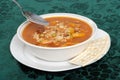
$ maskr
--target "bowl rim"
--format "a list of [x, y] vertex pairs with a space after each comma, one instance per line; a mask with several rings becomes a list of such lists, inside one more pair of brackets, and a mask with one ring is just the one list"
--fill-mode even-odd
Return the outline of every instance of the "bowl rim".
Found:
[[[89, 18], [78, 14], [68, 13], [50, 13], [41, 15], [40, 16], [44, 18], [54, 17], [58, 17], [62, 16], [63, 17], [67, 17], [76, 18], [84, 21], [87, 22], [88, 25], [88, 22], [94, 25], [94, 31], [93, 29], [90, 24], [89, 24], [92, 29], [92, 35], [86, 40], [80, 43], [69, 46], [61, 47], [49, 47], [37, 46], [28, 42], [23, 39], [21, 34], [23, 30], [28, 23], [31, 23], [27, 20], [25, 21], [18, 27], [17, 31], [17, 35], [20, 40], [25, 44], [27, 44], [27, 45], [35, 48], [46, 49], [56, 50], [57, 49], [66, 49], [76, 47], [83, 45], [93, 39], [95, 35], [97, 30], [97, 26], [95, 22]], [[83, 19], [80, 19], [81, 18]]]

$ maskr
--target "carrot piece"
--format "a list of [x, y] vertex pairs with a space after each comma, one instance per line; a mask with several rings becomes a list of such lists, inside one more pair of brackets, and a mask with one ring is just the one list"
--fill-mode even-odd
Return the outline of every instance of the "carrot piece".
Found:
[[74, 33], [74, 28], [70, 28], [72, 27], [68, 28], [68, 29], [70, 33]]
[[81, 37], [85, 36], [85, 33], [75, 33], [71, 35], [74, 37]]

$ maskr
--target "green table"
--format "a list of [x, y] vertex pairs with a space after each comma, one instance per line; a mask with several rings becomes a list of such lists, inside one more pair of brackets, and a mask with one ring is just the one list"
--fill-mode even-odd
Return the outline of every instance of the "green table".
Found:
[[25, 19], [21, 14], [19, 8], [11, 1], [13, 0], [0, 0], [0, 80], [120, 80], [120, 0], [18, 0], [26, 10], [29, 10], [38, 14], [52, 13], [57, 12], [66, 12], [78, 14], [88, 17], [94, 20], [97, 24], [99, 28], [104, 30], [110, 34], [112, 43], [111, 42], [111, 47], [108, 53], [100, 60], [95, 63], [85, 67], [68, 71], [62, 72], [50, 73], [52, 72], [46, 72], [34, 69], [26, 66], [20, 63], [14, 59], [10, 52], [9, 46], [12, 38], [16, 33], [16, 31], [18, 27]]

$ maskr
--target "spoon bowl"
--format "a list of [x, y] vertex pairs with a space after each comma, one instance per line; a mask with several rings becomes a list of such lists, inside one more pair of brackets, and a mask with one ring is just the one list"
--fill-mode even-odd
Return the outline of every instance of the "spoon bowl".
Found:
[[44, 19], [36, 14], [32, 13], [28, 11], [25, 11], [21, 5], [15, 0], [13, 0], [13, 1], [20, 9], [23, 15], [27, 20], [35, 23], [38, 24], [46, 26], [50, 24]]

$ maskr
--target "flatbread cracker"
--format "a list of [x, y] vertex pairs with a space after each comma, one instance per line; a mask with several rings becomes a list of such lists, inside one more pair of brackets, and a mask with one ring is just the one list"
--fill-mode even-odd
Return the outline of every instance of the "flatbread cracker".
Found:
[[107, 36], [103, 36], [105, 37], [99, 38], [94, 40], [89, 43], [88, 42], [88, 47], [81, 53], [77, 56], [68, 62], [76, 65], [78, 65], [85, 66], [91, 63], [96, 61], [101, 58], [104, 54], [101, 53], [105, 53], [105, 52], [108, 47], [109, 41], [108, 42], [109, 37]]

